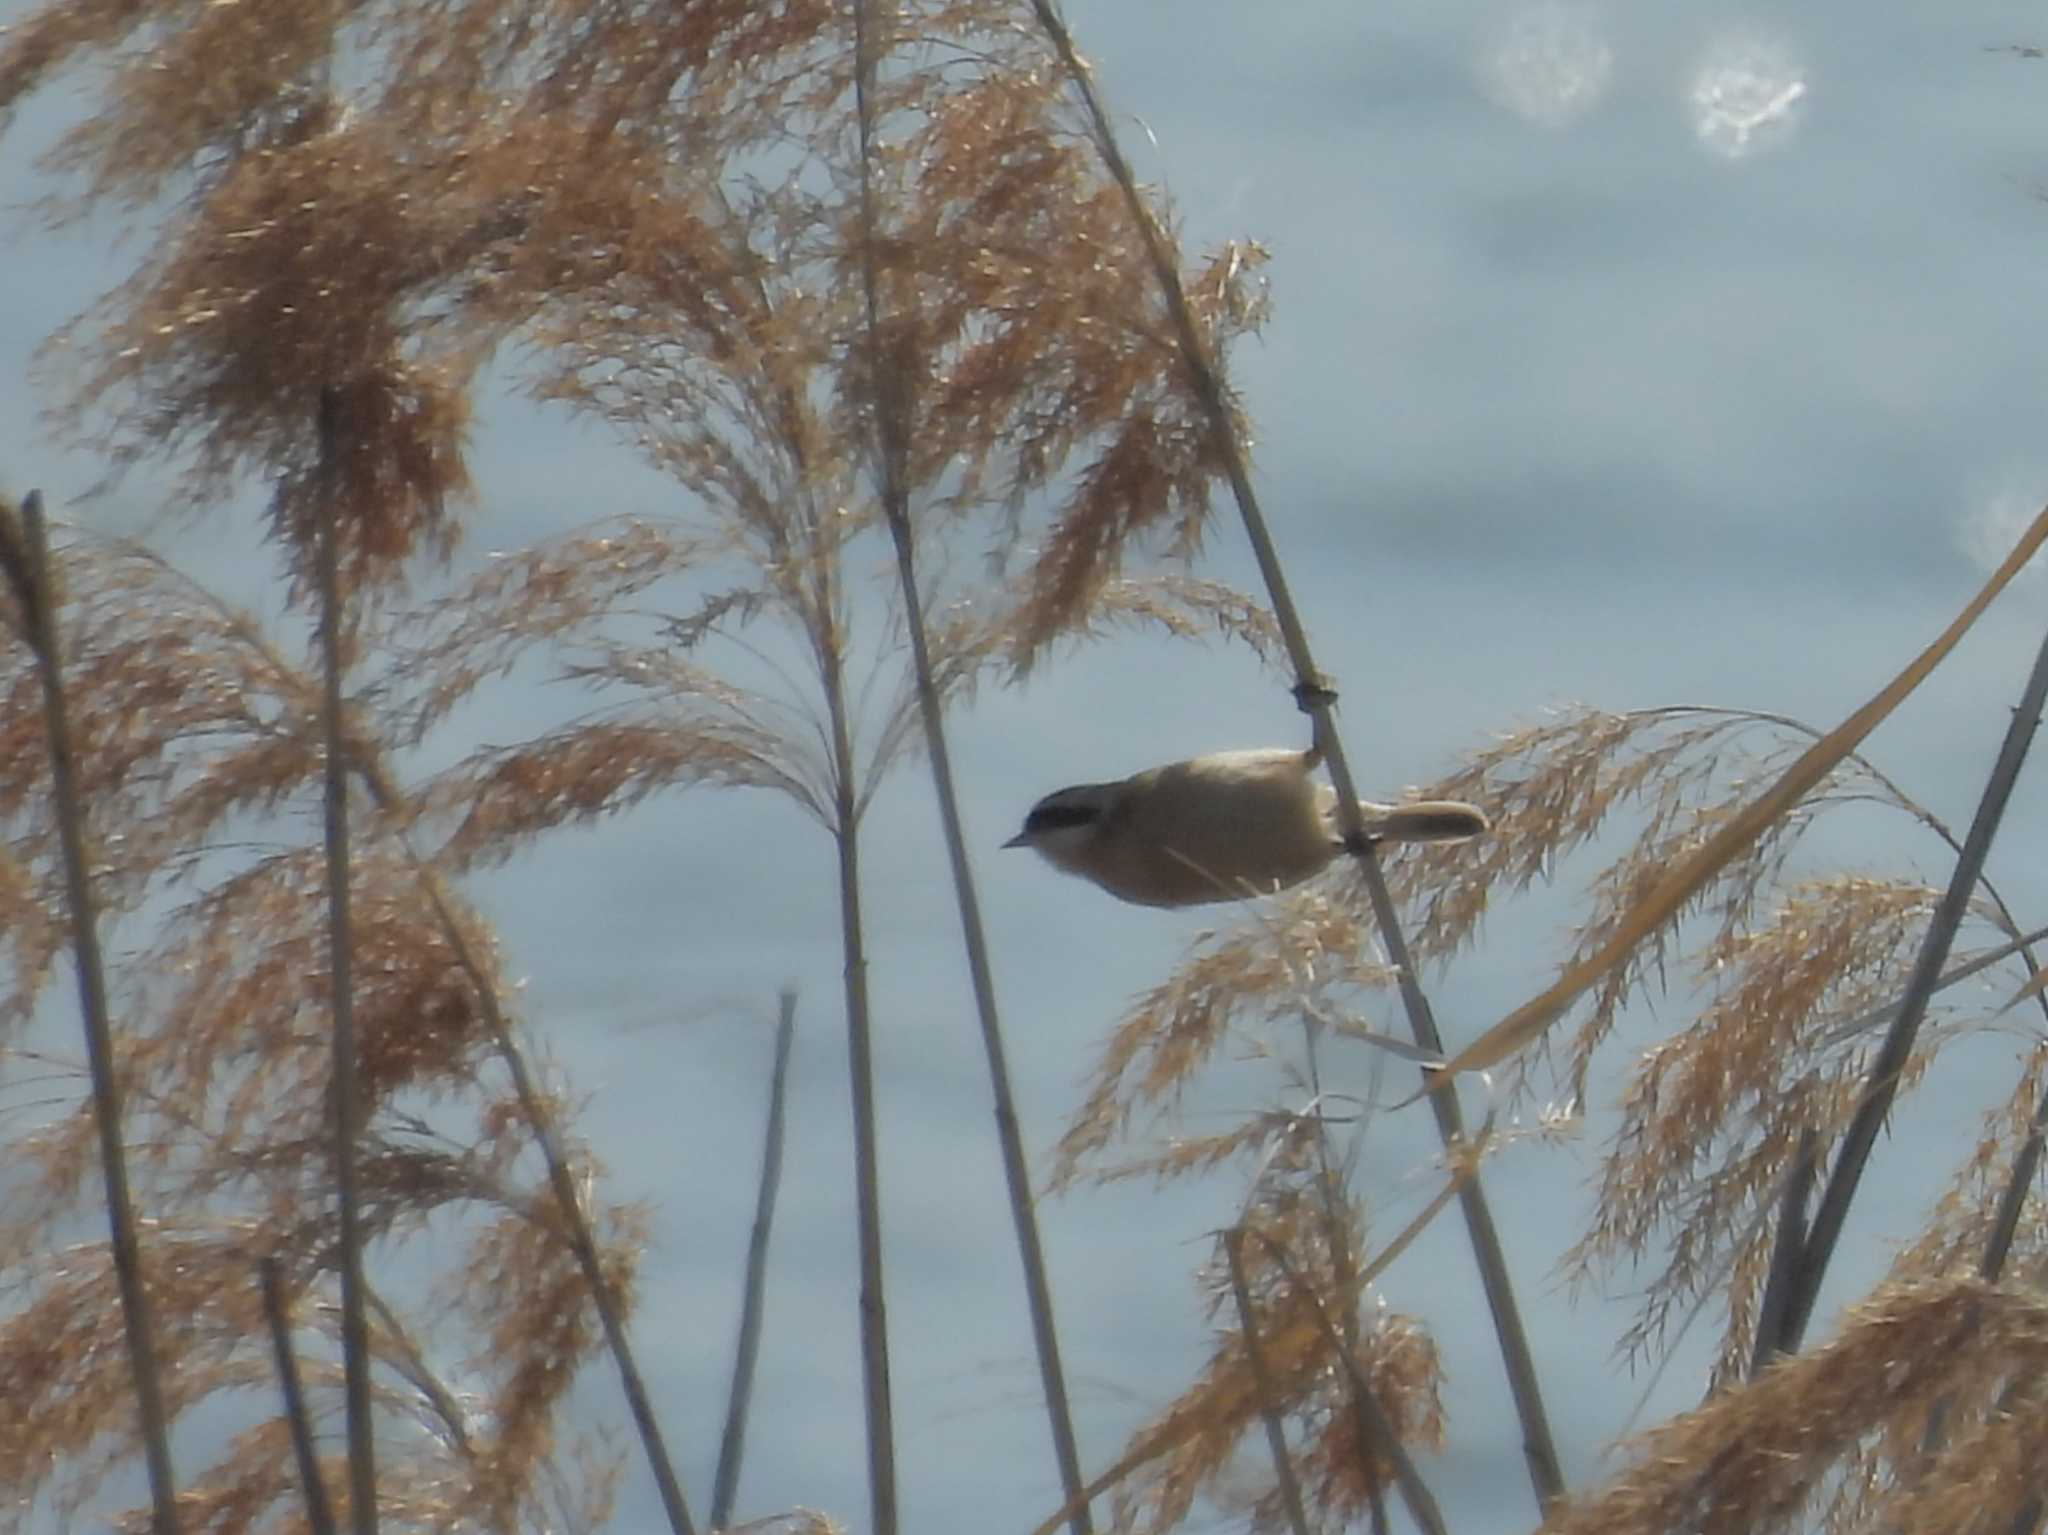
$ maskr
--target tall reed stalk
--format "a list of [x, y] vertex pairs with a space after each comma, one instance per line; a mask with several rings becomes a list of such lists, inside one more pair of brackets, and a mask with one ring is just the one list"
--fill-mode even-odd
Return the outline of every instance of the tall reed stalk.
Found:
[[1788, 1281], [1787, 1297], [1772, 1346], [1788, 1354], [1800, 1346], [1850, 1207], [1896, 1093], [1956, 933], [1979, 886], [1983, 868], [2048, 698], [2048, 636], [2045, 636], [1987, 782], [1949, 884], [1930, 923], [1898, 1011], [1868, 1072], [1862, 1096], [1844, 1137]]
[[332, 1043], [332, 1103], [344, 1370], [350, 1522], [357, 1535], [375, 1535], [378, 1528], [369, 1335], [365, 1303], [357, 1153], [361, 1119], [353, 999], [347, 762], [344, 747], [338, 505], [334, 491], [339, 469], [336, 391], [330, 386], [320, 392], [319, 419], [321, 504], [317, 513], [315, 560], [318, 589], [318, 636], [322, 670], [322, 727], [324, 751], [324, 837], [328, 901], [328, 946]]
[[[871, 1528], [878, 1535], [894, 1535], [897, 1528], [896, 1473], [880, 1203], [877, 1113], [875, 1105], [872, 1030], [859, 870], [858, 793], [842, 663], [835, 635], [826, 634], [820, 647], [820, 680], [827, 708], [835, 795], [833, 833], [837, 860], [853, 1130], [859, 1277], [858, 1318], [863, 1370], [863, 1400], [867, 1439]], [[828, 566], [819, 572], [819, 610], [828, 628], [833, 609]]]
[[1023, 1273], [1044, 1400], [1072, 1535], [1090, 1535], [1092, 1526], [1059, 1346], [1052, 1294], [1035, 1209], [1030, 1172], [1013, 1095], [985, 936], [963, 828], [919, 588], [907, 480], [909, 452], [901, 380], [892, 374], [883, 348], [874, 165], [876, 135], [873, 102], [877, 63], [884, 51], [869, 0], [855, 0], [857, 117], [860, 148], [861, 270], [865, 306], [868, 382], [875, 427], [874, 456], [883, 509], [892, 540], [924, 736], [991, 1087], [1009, 1205]]
[[39, 492], [30, 492], [21, 508], [18, 535], [5, 504], [0, 504], [0, 554], [24, 617], [41, 676], [47, 746], [64, 868], [82, 1023], [86, 1041], [114, 1264], [152, 1502], [152, 1528], [156, 1535], [177, 1535], [179, 1525], [165, 1405], [155, 1349], [153, 1324], [122, 1137], [122, 1091], [113, 1049], [112, 1027], [85, 823], [71, 741], [56, 612], [60, 599]]
[[270, 1330], [284, 1411], [305, 1506], [306, 1522], [315, 1535], [335, 1535], [336, 1527], [321, 1470], [292, 1340], [290, 1322], [279, 1259], [267, 1253], [258, 1264], [266, 1322]]
[[[1297, 682], [1296, 699], [1313, 720], [1314, 739], [1321, 748], [1336, 795], [1340, 826], [1357, 862], [1417, 1047], [1441, 1059], [1443, 1042], [1423, 992], [1386, 882], [1357, 810], [1358, 797], [1333, 719], [1336, 698], [1317, 666], [1253, 486], [1221, 378], [1195, 323], [1170, 242], [1138, 187], [1097, 91], [1053, 0], [1033, 0], [1033, 9], [1082, 103], [1099, 151], [1139, 230], [1169, 312], [1179, 349], [1209, 426], [1213, 450], [1225, 470]], [[1524, 1459], [1539, 1507], [1549, 1507], [1566, 1487], [1505, 1255], [1480, 1179], [1475, 1175], [1460, 1186], [1459, 1199], [1523, 1436]], [[1429, 1095], [1441, 1142], [1452, 1151], [1465, 1139], [1464, 1118], [1455, 1087], [1447, 1083]]]

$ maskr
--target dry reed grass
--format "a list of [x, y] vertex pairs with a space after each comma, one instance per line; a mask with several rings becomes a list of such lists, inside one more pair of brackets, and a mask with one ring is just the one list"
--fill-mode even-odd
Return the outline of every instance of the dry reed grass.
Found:
[[[299, 603], [312, 598], [316, 528], [335, 518], [351, 693], [341, 733], [363, 799], [350, 954], [377, 969], [360, 996], [366, 1225], [393, 1241], [419, 1210], [513, 1202], [492, 1147], [529, 1144], [502, 1101], [474, 1096], [485, 1061], [502, 1058], [560, 1198], [576, 1201], [506, 1026], [488, 940], [445, 883], [561, 824], [621, 811], [659, 789], [716, 783], [777, 787], [833, 831], [850, 900], [859, 813], [911, 736], [908, 687], [871, 716], [859, 752], [846, 675], [863, 543], [876, 529], [862, 425], [880, 379], [908, 425], [908, 478], [928, 552], [1012, 571], [1003, 605], [945, 599], [934, 632], [941, 694], [959, 696], [993, 665], [1024, 670], [1057, 638], [1099, 621], [1259, 637], [1257, 610], [1214, 585], [1126, 578], [1126, 546], [1193, 552], [1209, 476], [1193, 402], [1118, 199], [1097, 170], [1041, 43], [995, 3], [930, 3], [895, 17], [902, 51], [876, 81], [882, 134], [863, 165], [889, 211], [879, 242], [851, 228], [853, 69], [840, 10], [819, 4], [535, 7], [391, 1], [262, 15], [243, 7], [44, 5], [0, 43], [0, 109], [91, 64], [109, 64], [93, 114], [61, 143], [49, 168], [74, 180], [65, 213], [118, 204], [154, 221], [157, 238], [131, 278], [59, 339], [69, 425], [121, 466], [169, 457], [194, 507], [253, 475], [272, 485], [271, 525]], [[312, 1049], [324, 1010], [310, 854], [264, 853], [236, 868], [220, 841], [299, 812], [319, 767], [319, 688], [254, 627], [135, 555], [128, 578], [95, 549], [75, 562], [84, 591], [68, 613], [97, 662], [78, 681], [117, 909], [140, 914], [177, 880], [198, 889], [157, 940], [166, 969], [137, 993], [131, 1071], [152, 1082], [139, 1134], [146, 1148], [200, 1138], [189, 1168], [151, 1165], [165, 1211], [317, 1200], [319, 1121], [332, 1102]], [[392, 622], [402, 590], [457, 538], [472, 393], [509, 356], [531, 392], [607, 423], [692, 495], [689, 526], [592, 528]], [[565, 680], [600, 693], [608, 717], [474, 757], [413, 793], [390, 763], [485, 684], [545, 644]], [[551, 1464], [541, 1424], [564, 1384], [552, 1371], [526, 1383], [537, 1416], [499, 1425], [508, 1448], [464, 1440], [465, 1505], [498, 1522], [526, 1515]], [[23, 773], [1, 893], [25, 983], [7, 1000], [26, 1016], [57, 952], [31, 774]], [[794, 636], [816, 686], [767, 698], [693, 659], [765, 619]], [[1257, 250], [1224, 250], [1192, 283], [1218, 344], [1258, 323]], [[580, 1361], [589, 1337], [522, 1336], [542, 1301], [506, 1275], [504, 1357]], [[850, 274], [880, 244], [888, 296], [878, 372], [848, 366], [862, 320]], [[437, 1103], [476, 1130], [427, 1160], [387, 1145], [385, 1120]], [[420, 1516], [414, 1463], [388, 1489], [394, 1519]], [[660, 602], [658, 633], [619, 624], [622, 600]], [[566, 1230], [565, 1245], [603, 1298], [587, 1236]], [[284, 1274], [296, 1290], [323, 1272], [326, 1256]]]
[[[1604, 1057], [1634, 1047], [1612, 1137], [1600, 1156], [1592, 1221], [1564, 1255], [1564, 1272], [1583, 1284], [1650, 1269], [1636, 1318], [1615, 1343], [1626, 1357], [1658, 1361], [1700, 1310], [1722, 1325], [1709, 1399], [1746, 1388], [1783, 1195], [1801, 1157], [1836, 1143], [1863, 1093], [1877, 1034], [1910, 969], [1938, 894], [1915, 880], [1832, 873], [1802, 846], [1815, 825], [1839, 815], [1901, 817], [1953, 849], [1954, 834], [1864, 757], [1852, 755], [1741, 858], [1733, 860], [1588, 999], [1548, 1062], [1564, 1092], [1563, 1123], [1581, 1115]], [[1309, 1073], [1283, 1042], [1302, 1025], [1384, 1049], [1389, 972], [1377, 962], [1351, 874], [1341, 870], [1195, 942], [1171, 977], [1134, 1001], [1111, 1036], [1055, 1157], [1052, 1184], [1229, 1174], [1252, 1179], [1254, 1221], [1266, 1180], [1329, 1146], [1328, 1079]], [[1487, 805], [1496, 835], [1464, 849], [1418, 850], [1389, 865], [1419, 953], [1443, 965], [1471, 946], [1500, 899], [1593, 861], [1566, 963], [1597, 948], [1674, 859], [1683, 859], [1816, 734], [1782, 717], [1679, 708], [1621, 715], [1579, 708], [1502, 738], [1423, 791]], [[2041, 1050], [2028, 1050], [1920, 1237], [1899, 1255], [1896, 1284], [1941, 1285], [1982, 1264], [2028, 1140], [2039, 1140]], [[1958, 1447], [1918, 1449], [1937, 1402], [1980, 1456], [1986, 1413], [2010, 1376], [1947, 1374], [1901, 1402], [1891, 1431], [1916, 1449], [1872, 1463], [1854, 1435], [1817, 1444], [1799, 1498], [1818, 1498], [1852, 1467], [1863, 1490], [1853, 1518], [1831, 1503], [1836, 1528], [1861, 1528], [1875, 1504], [1906, 1496], [1900, 1466], [1910, 1464], [1915, 1488]], [[1135, 1505], [1181, 1516], [1188, 1487], [1229, 1477], [1242, 1436], [1256, 1427], [1213, 1366], [1166, 1420], [1139, 1431], [1115, 1467]], [[1281, 1100], [1197, 1135], [1182, 1129], [1177, 1106], [1223, 1063], [1224, 1046], [1273, 1070]], [[2006, 1025], [1997, 1005], [1942, 998], [1899, 1083], [1902, 1095], [1921, 1087], [1947, 1042]], [[1998, 957], [2014, 989], [2033, 971], [2016, 918], [1989, 883], [1970, 906], [1961, 945]], [[1644, 1048], [1624, 1044], [1624, 1021], [1645, 1001], [1688, 1015]], [[1642, 1455], [1665, 1457], [1704, 1487], [1723, 1487], [1718, 1463], [1652, 1438]], [[1332, 1315], [1348, 1315], [1365, 1295], [1333, 1284], [1326, 1261], [1316, 1290]], [[1684, 1518], [1630, 1514], [1598, 1528], [1689, 1528]], [[2039, 1223], [2022, 1219], [2013, 1262], [2038, 1262]], [[1542, 1056], [1518, 1063], [1511, 1092], [1530, 1094], [1544, 1065]], [[1558, 1528], [1577, 1528], [1607, 1493], [1559, 1511]], [[1469, 1154], [1492, 1157], [1527, 1135], [1482, 1137]], [[1346, 1258], [1354, 1274], [1368, 1267], [1365, 1243], [1353, 1238]], [[1302, 1332], [1303, 1347], [1330, 1369], [1329, 1344]], [[1399, 1266], [1373, 1282], [1399, 1302]], [[1350, 1221], [1365, 1228], [1367, 1198], [1353, 1190]], [[1288, 1332], [1276, 1321], [1270, 1342], [1284, 1359]], [[1776, 1368], [1819, 1372], [1818, 1355]]]
[[[96, 108], [52, 157], [77, 210], [115, 206], [158, 221], [162, 237], [129, 280], [60, 341], [69, 422], [120, 464], [168, 454], [195, 505], [252, 475], [267, 480], [285, 572], [303, 601], [317, 516], [337, 511], [355, 671], [345, 739], [367, 819], [352, 870], [366, 1224], [393, 1249], [452, 1223], [464, 1236], [436, 1291], [377, 1304], [378, 1411], [419, 1430], [386, 1452], [378, 1497], [396, 1528], [591, 1528], [605, 1516], [617, 1463], [565, 1436], [560, 1408], [601, 1338], [592, 1289], [631, 1298], [641, 1213], [599, 1204], [595, 1255], [561, 1179], [594, 1189], [597, 1169], [572, 1143], [547, 1182], [533, 1174], [570, 1105], [526, 1092], [486, 931], [445, 883], [559, 828], [695, 785], [775, 788], [834, 833], [848, 890], [859, 814], [912, 737], [908, 686], [862, 718], [847, 665], [894, 642], [853, 632], [880, 535], [870, 425], [887, 407], [931, 591], [937, 690], [956, 701], [996, 668], [1023, 675], [1069, 638], [1127, 623], [1230, 637], [1299, 662], [1299, 629], [1220, 587], [1125, 568], [1198, 550], [1215, 481], [1244, 482], [1240, 409], [1217, 367], [1264, 313], [1258, 247], [1232, 244], [1182, 270], [1163, 222], [1130, 195], [1071, 56], [994, 0], [901, 5], [864, 134], [844, 11], [816, 0], [638, 5], [421, 0], [191, 7], [166, 0], [60, 0], [0, 37], [0, 107], [104, 64]], [[2029, 1053], [1927, 1227], [1829, 1345], [1747, 1379], [1775, 1230], [1803, 1158], [1837, 1138], [1864, 1085], [1866, 1015], [1895, 993], [1934, 895], [1915, 883], [1803, 865], [1805, 831], [1843, 806], [1877, 804], [1946, 831], [1853, 752], [1710, 869], [1703, 860], [1816, 739], [1793, 722], [1721, 711], [1575, 712], [1502, 739], [1429, 792], [1485, 804], [1497, 831], [1478, 847], [1404, 855], [1388, 872], [1421, 958], [1441, 964], [1473, 945], [1495, 900], [1599, 856], [1564, 968], [1604, 952], [1682, 866], [1703, 874], [1593, 986], [1569, 1036], [1546, 1042], [1569, 1105], [1582, 1106], [1634, 1003], [1677, 997], [1693, 1016], [1635, 1064], [1575, 1274], [1660, 1263], [1624, 1348], [1656, 1353], [1693, 1308], [1723, 1313], [1714, 1394], [1648, 1439], [1615, 1485], [1554, 1512], [1548, 1529], [1955, 1528], [2024, 1512], [2039, 1429], [2039, 1222], [2021, 1221], [2006, 1284], [1973, 1277], [2040, 1128], [2042, 1050]], [[318, 687], [285, 646], [136, 548], [70, 547], [58, 596], [100, 899], [117, 920], [163, 922], [140, 948], [118, 1045], [174, 1408], [270, 1388], [254, 1259], [279, 1260], [315, 1398], [335, 1398], [318, 856], [303, 847], [238, 847], [310, 805], [321, 764]], [[1246, 1169], [1243, 1319], [1112, 1471], [1125, 1525], [1164, 1531], [1208, 1499], [1274, 1526], [1279, 1491], [1234, 1492], [1236, 1447], [1273, 1412], [1318, 1522], [1385, 1520], [1384, 1495], [1443, 1434], [1436, 1349], [1417, 1322], [1370, 1309], [1369, 1215], [1333, 1145], [1312, 1043], [1321, 1029], [1377, 1042], [1391, 982], [1344, 873], [1202, 943], [1122, 1020], [1056, 1156], [1054, 1182]], [[135, 1449], [102, 1249], [67, 1237], [94, 1205], [89, 1121], [66, 1104], [15, 1137], [0, 1254], [60, 1254], [0, 1264], [0, 1488], [78, 1513]], [[404, 591], [458, 535], [474, 390], [499, 365], [536, 395], [606, 424], [691, 496], [686, 518], [594, 521], [400, 611]], [[30, 1020], [62, 950], [58, 858], [27, 648], [0, 647], [0, 1022]], [[390, 764], [491, 683], [536, 656], [599, 700], [594, 714], [541, 739], [482, 750], [412, 792]], [[1173, 1137], [1172, 1111], [1236, 1030], [1294, 1030], [1310, 1021], [1290, 1104], [1208, 1135]], [[294, 1521], [282, 1418], [261, 1415], [187, 1482], [186, 1522], [223, 1531]], [[776, 623], [809, 670], [785, 692], [734, 680], [704, 657], [752, 644], [755, 624]], [[1956, 1007], [1923, 1036], [1900, 1086], [1920, 1085], [1946, 1042], [1986, 1020]], [[2019, 924], [1988, 886], [1971, 910], [1973, 943], [2017, 941]], [[1481, 1133], [1445, 1153], [1452, 1187], [1507, 1139]], [[452, 1381], [418, 1339], [460, 1339]], [[20, 583], [0, 590], [0, 620], [22, 633]], [[320, 401], [343, 452], [321, 471]], [[1272, 1384], [1255, 1386], [1246, 1325]]]

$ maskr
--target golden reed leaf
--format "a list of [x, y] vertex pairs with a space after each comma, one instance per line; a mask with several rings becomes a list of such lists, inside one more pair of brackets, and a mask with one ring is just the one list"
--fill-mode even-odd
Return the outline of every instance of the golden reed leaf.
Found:
[[1638, 942], [1674, 918], [1702, 888], [1840, 764], [1944, 660], [1990, 604], [2048, 539], [2048, 507], [2044, 507], [2000, 567], [1943, 633], [1867, 703], [1802, 754], [1765, 793], [1734, 817], [1691, 858], [1669, 873], [1620, 921], [1612, 938], [1594, 954], [1567, 969], [1550, 987], [1519, 1007], [1433, 1071], [1424, 1092], [1463, 1074], [1492, 1067], [1540, 1037], [1574, 1000], [1628, 956]]

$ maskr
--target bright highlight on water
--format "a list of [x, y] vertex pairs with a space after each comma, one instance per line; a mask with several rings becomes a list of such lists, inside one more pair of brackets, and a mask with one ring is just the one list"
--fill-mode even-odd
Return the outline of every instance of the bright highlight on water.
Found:
[[1797, 109], [1809, 90], [1802, 70], [1783, 47], [1767, 41], [1749, 38], [1725, 42], [1711, 51], [1694, 76], [1688, 97], [1696, 135], [1704, 145], [1730, 158], [1740, 158], [1783, 141], [1797, 122]]

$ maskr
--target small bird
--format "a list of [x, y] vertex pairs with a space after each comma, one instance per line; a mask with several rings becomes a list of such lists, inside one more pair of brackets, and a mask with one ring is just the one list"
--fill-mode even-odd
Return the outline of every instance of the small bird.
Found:
[[[1322, 754], [1278, 748], [1219, 752], [1146, 770], [1118, 782], [1078, 785], [1056, 790], [1033, 805], [1020, 832], [1004, 846], [1033, 848], [1058, 869], [1089, 879], [1119, 899], [1141, 905], [1177, 907], [1237, 899], [1295, 885], [1326, 868], [1343, 846], [1335, 817], [1336, 792], [1311, 777]], [[1396, 806], [1360, 801], [1366, 836], [1376, 841], [1457, 841], [1485, 833], [1490, 823], [1481, 809], [1460, 801], [1418, 801]]]

